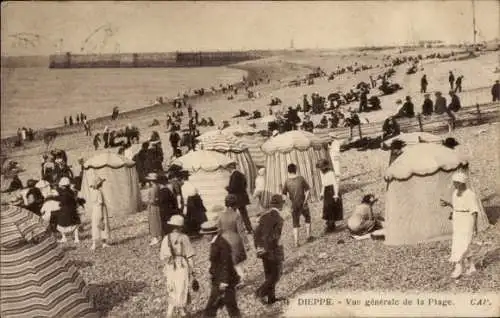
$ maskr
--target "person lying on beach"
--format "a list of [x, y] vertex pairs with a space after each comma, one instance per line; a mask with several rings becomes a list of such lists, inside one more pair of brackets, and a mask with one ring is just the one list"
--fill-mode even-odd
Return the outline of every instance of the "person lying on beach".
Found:
[[232, 118], [245, 117], [251, 115], [248, 112], [242, 109], [240, 109], [239, 112], [239, 114], [233, 116]]

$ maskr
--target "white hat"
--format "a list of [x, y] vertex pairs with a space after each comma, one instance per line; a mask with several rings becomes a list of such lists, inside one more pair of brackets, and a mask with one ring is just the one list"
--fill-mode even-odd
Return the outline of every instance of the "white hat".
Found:
[[278, 130], [274, 130], [272, 133], [273, 138], [274, 137], [278, 135], [279, 134]]
[[454, 182], [458, 182], [464, 184], [468, 183], [467, 182], [468, 177], [467, 176], [464, 172], [460, 171], [458, 171], [453, 174], [452, 179]]
[[43, 180], [39, 180], [35, 185], [35, 187], [40, 189], [43, 188], [49, 187], [50, 185], [48, 181], [41, 179]]
[[173, 215], [168, 222], [169, 225], [177, 226], [178, 227], [182, 227], [184, 224], [184, 220], [183, 216], [179, 215]]
[[264, 168], [260, 168], [258, 171], [258, 175], [260, 176], [264, 176], [265, 174], [266, 169]]
[[65, 177], [62, 177], [59, 182], [59, 186], [68, 186], [70, 185], [70, 181], [69, 178]]

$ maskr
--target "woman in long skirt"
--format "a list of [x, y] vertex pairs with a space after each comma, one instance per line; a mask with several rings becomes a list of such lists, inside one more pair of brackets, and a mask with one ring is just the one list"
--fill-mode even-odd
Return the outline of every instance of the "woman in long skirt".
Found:
[[467, 268], [466, 274], [469, 275], [476, 271], [475, 264], [470, 261], [470, 257], [469, 248], [473, 237], [477, 232], [477, 218], [479, 210], [478, 201], [475, 193], [467, 187], [467, 175], [462, 171], [457, 171], [452, 178], [455, 189], [453, 193], [451, 203], [443, 200], [440, 202], [444, 206], [449, 206], [453, 208], [452, 216], [453, 228], [451, 252], [449, 261], [455, 264], [455, 268], [450, 277], [457, 278], [462, 275], [464, 268]]
[[150, 246], [155, 245], [159, 243], [162, 237], [162, 233], [163, 233], [161, 216], [159, 206], [159, 194], [158, 175], [155, 173], [149, 173], [146, 177], [147, 181], [151, 182], [151, 185], [147, 193], [148, 217], [149, 227], [151, 238]]
[[187, 236], [198, 236], [201, 228], [201, 224], [207, 221], [206, 213], [206, 209], [204, 205], [201, 197], [198, 193], [198, 191], [194, 185], [188, 181], [188, 177], [186, 176], [181, 189], [183, 196], [186, 200], [184, 207], [185, 223], [185, 228]]
[[39, 217], [31, 212], [6, 202], [6, 195], [2, 195], [0, 224], [1, 228], [0, 249], [1, 253], [0, 262], [0, 316], [7, 318], [12, 317], [99, 317], [90, 299], [86, 285], [75, 266], [71, 265], [67, 257], [51, 235], [47, 232]]
[[194, 272], [194, 265], [193, 261], [194, 251], [188, 237], [181, 232], [184, 225], [184, 218], [180, 215], [173, 215], [168, 223], [173, 229], [171, 233], [165, 236], [161, 244], [160, 259], [165, 262], [164, 270], [164, 274], [167, 280], [167, 317], [171, 317], [176, 308], [181, 316], [185, 316], [188, 303], [189, 286]]
[[98, 177], [94, 181], [90, 188], [91, 190], [91, 198], [90, 202], [91, 212], [91, 224], [92, 244], [91, 249], [94, 250], [96, 249], [96, 245], [100, 240], [102, 243], [102, 247], [104, 248], [108, 247], [109, 235], [110, 229], [109, 224], [109, 220], [106, 206], [104, 200], [102, 190], [102, 185], [105, 179]]
[[341, 198], [339, 194], [339, 188], [338, 181], [333, 171], [330, 166], [328, 161], [325, 159], [318, 162], [317, 167], [320, 171], [321, 183], [323, 189], [322, 193], [323, 205], [323, 219], [326, 222], [325, 233], [330, 233], [334, 231], [336, 227], [335, 222], [343, 219], [343, 207]]
[[220, 233], [229, 243], [231, 245], [233, 262], [236, 271], [240, 278], [240, 284], [243, 284], [243, 282], [245, 275], [242, 264], [247, 258], [246, 250], [250, 249], [250, 243], [248, 239], [243, 221], [237, 210], [239, 200], [236, 195], [230, 194], [226, 196], [225, 201], [226, 209], [219, 212], [219, 216], [218, 225]]

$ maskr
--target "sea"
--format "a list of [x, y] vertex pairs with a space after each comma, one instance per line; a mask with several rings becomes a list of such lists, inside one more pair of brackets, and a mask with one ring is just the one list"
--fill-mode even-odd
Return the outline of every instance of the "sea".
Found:
[[120, 68], [100, 69], [96, 68], [80, 69], [50, 69], [45, 67], [1, 68], [1, 133], [2, 139], [16, 134], [18, 128], [27, 127], [35, 130], [54, 127], [63, 125], [65, 116], [73, 116], [74, 121], [77, 113], [83, 112], [90, 119], [108, 115], [112, 112], [113, 107], [118, 106], [121, 112], [151, 105], [158, 96], [174, 98], [179, 94], [201, 88], [208, 89], [212, 86], [218, 88], [220, 84], [225, 85], [238, 82], [247, 74], [245, 71], [226, 67], [180, 68]]

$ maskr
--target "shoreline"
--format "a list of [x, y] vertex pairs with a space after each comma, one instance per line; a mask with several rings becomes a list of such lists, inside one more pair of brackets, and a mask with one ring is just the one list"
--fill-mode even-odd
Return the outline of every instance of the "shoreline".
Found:
[[[125, 119], [132, 119], [139, 116], [159, 113], [170, 112], [174, 110], [172, 102], [175, 98], [170, 98], [166, 103], [155, 105], [147, 105], [125, 111], [120, 111], [119, 116], [117, 120], [112, 120], [110, 115], [93, 118], [88, 120], [92, 130], [103, 128], [106, 124]], [[28, 141], [23, 144], [26, 145], [37, 142], [42, 141], [45, 134], [49, 132], [56, 132], [58, 136], [67, 135], [83, 132], [83, 124], [75, 124], [72, 126], [65, 126], [61, 125], [50, 128], [46, 128], [35, 130], [35, 135], [33, 141]], [[246, 72], [246, 77], [248, 81], [258, 80], [264, 74], [266, 74], [266, 67], [260, 67], [253, 63], [240, 65], [239, 63], [225, 66], [224, 67], [241, 70]], [[203, 96], [195, 95], [190, 95], [187, 100], [188, 103], [196, 104], [219, 98], [225, 95], [219, 88], [216, 92], [207, 90]], [[2, 152], [9, 151], [15, 149], [14, 144], [18, 135], [11, 135], [13, 136], [1, 137], [0, 142]], [[242, 81], [230, 84], [239, 89], [244, 85]], [[270, 76], [270, 81], [282, 80], [274, 76]], [[259, 84], [257, 87], [264, 85], [270, 84]], [[255, 59], [253, 62], [260, 61]]]

